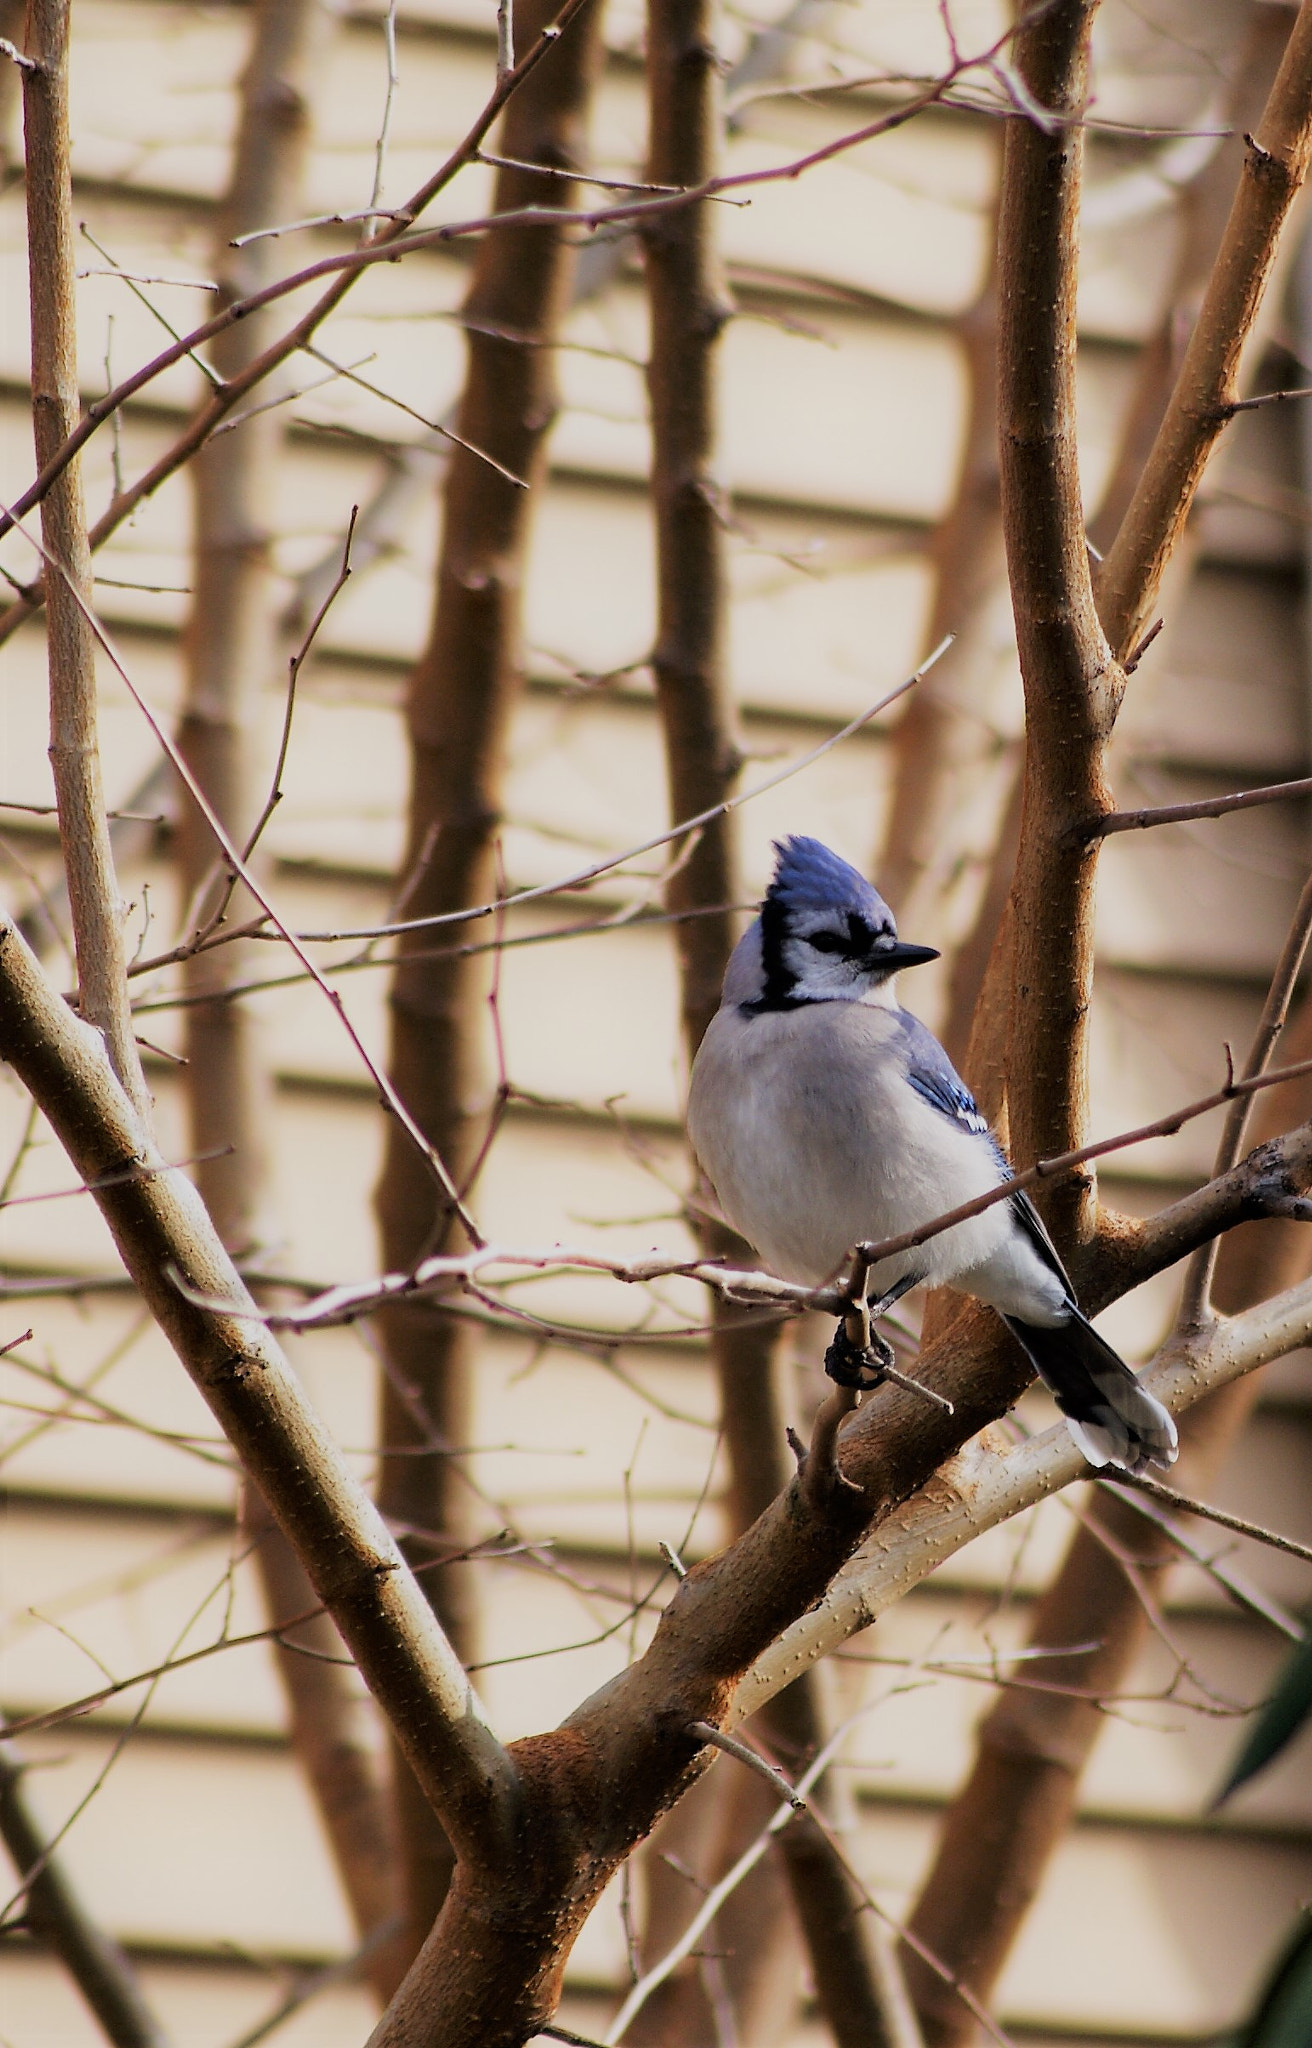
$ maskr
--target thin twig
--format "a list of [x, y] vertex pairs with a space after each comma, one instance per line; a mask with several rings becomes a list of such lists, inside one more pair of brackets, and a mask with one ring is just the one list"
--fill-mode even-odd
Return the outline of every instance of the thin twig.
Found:
[[1255, 410], [1267, 405], [1312, 397], [1312, 386], [1296, 389], [1278, 389], [1252, 396], [1245, 399], [1232, 401], [1222, 409], [1227, 417], [1246, 411]]
[[[104, 801], [94, 637], [86, 616], [92, 576], [80, 468], [59, 462], [55, 484], [41, 503], [42, 540], [31, 542], [45, 561], [59, 564], [50, 593], [51, 613], [48, 646], [51, 760], [84, 1017], [103, 1034], [115, 1070], [141, 1118], [149, 1116], [150, 1100], [134, 1039], [127, 996], [121, 904]], [[32, 0], [26, 28], [38, 63], [23, 72], [33, 428], [38, 465], [46, 466], [77, 437], [76, 303], [68, 96], [69, 7], [64, 0]]]
[[[80, 610], [207, 823], [221, 851], [271, 923], [276, 927], [302, 966], [331, 1005], [385, 1105], [419, 1152], [475, 1245], [482, 1242], [480, 1231], [463, 1207], [447, 1169], [434, 1148], [425, 1139], [381, 1068], [373, 1059], [347, 1015], [344, 1004], [274, 909], [268, 895], [244, 860], [169, 733], [137, 689], [108, 634], [76, 586], [65, 577], [78, 610]], [[13, 522], [62, 576], [62, 568], [17, 520]]]
[[1312, 1564], [1312, 1548], [1280, 1533], [1181, 1493], [1146, 1476], [1118, 1470], [1115, 1476], [1102, 1474], [1104, 1482], [1113, 1493], [1123, 1488], [1133, 1488], [1178, 1512], [1191, 1514], [1238, 1534]]
[[733, 812], [800, 773], [877, 718], [923, 679], [952, 642], [947, 635], [912, 675], [826, 739], [782, 769], [723, 801], [623, 851], [555, 880], [460, 910], [387, 924], [302, 933], [297, 935], [307, 943], [385, 938], [417, 930], [476, 920], [554, 895], [574, 892], [642, 855], [691, 836], [726, 813]]
[[1094, 840], [1123, 832], [1223, 816], [1233, 812], [1312, 795], [1312, 778], [1303, 778], [1188, 803], [1107, 813], [1090, 823], [1086, 829], [1087, 839]]
[[703, 1721], [690, 1722], [687, 1732], [703, 1743], [717, 1748], [746, 1765], [771, 1786], [772, 1790], [797, 1812], [807, 1812], [806, 1801], [780, 1771], [746, 1743]]
[[394, 99], [399, 83], [396, 41], [396, 22], [397, 0], [389, 0], [383, 23], [383, 31], [387, 73], [384, 107], [375, 149], [375, 164], [368, 211], [370, 218], [366, 225], [366, 235], [373, 219], [381, 217], [381, 198], [387, 149]]
[[[412, 1270], [332, 1288], [303, 1308], [272, 1312], [263, 1317], [273, 1328], [309, 1329], [354, 1320], [401, 1294], [418, 1294], [484, 1278], [492, 1268], [594, 1271], [629, 1284], [646, 1284], [658, 1279], [684, 1277], [701, 1281], [731, 1300], [793, 1312], [815, 1309], [840, 1316], [852, 1307], [847, 1285], [813, 1287], [782, 1281], [755, 1269], [737, 1269], [715, 1261], [654, 1256], [628, 1262], [558, 1245], [550, 1249], [513, 1249], [485, 1243], [468, 1254], [427, 1259]], [[1312, 1059], [1248, 1079], [1238, 1080], [1152, 1123], [1044, 1161], [910, 1233], [858, 1247], [858, 1255], [872, 1265], [914, 1247], [1018, 1192], [1087, 1162], [1155, 1137], [1173, 1134], [1188, 1122], [1226, 1102], [1312, 1073]], [[223, 1313], [249, 1313], [231, 1302], [208, 1299], [192, 1290], [188, 1296], [196, 1306]], [[935, 1391], [917, 1382], [911, 1390], [927, 1396]], [[1307, 1201], [1305, 1220], [1312, 1220], [1312, 1200]]]
[[352, 575], [351, 551], [359, 507], [353, 504], [349, 517], [339, 573], [310, 624], [299, 647], [288, 661], [288, 683], [280, 742], [268, 798], [243, 850], [243, 862], [249, 862], [277, 806], [283, 799], [282, 777], [285, 771], [289, 748], [297, 687], [301, 670], [331, 608]]
[[[1214, 1158], [1213, 1180], [1228, 1172], [1239, 1159], [1253, 1107], [1253, 1090], [1241, 1094], [1241, 1086], [1262, 1077], [1285, 1024], [1289, 1006], [1312, 934], [1312, 874], [1302, 891], [1271, 980], [1261, 1016], [1246, 1061], [1242, 1082], [1227, 1092], [1233, 1096]], [[1186, 1273], [1178, 1315], [1180, 1327], [1186, 1328], [1207, 1318], [1219, 1250], [1219, 1238], [1201, 1247]]]

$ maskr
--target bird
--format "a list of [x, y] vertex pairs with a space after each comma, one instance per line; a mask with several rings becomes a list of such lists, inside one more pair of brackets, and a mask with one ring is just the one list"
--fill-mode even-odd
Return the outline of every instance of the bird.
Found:
[[[898, 973], [938, 957], [934, 948], [901, 941], [890, 907], [862, 874], [816, 839], [794, 834], [775, 843], [776, 865], [758, 916], [739, 941], [725, 971], [721, 1003], [698, 1048], [690, 1076], [687, 1117], [689, 1139], [725, 1217], [779, 1278], [815, 1287], [834, 1279], [858, 1245], [913, 1231], [1014, 1177], [1005, 1152], [937, 1038], [897, 1001]], [[1027, 1193], [1018, 1189], [971, 1218], [872, 1266], [866, 1284], [874, 1318], [915, 1285], [952, 1285], [996, 1309], [1053, 1395], [1086, 1461], [1135, 1473], [1174, 1462], [1179, 1445], [1174, 1420], [1084, 1316], [1060, 1257]], [[893, 1356], [882, 1339], [864, 1355], [845, 1339], [842, 1322], [824, 1361], [831, 1378], [863, 1388], [879, 1383], [878, 1351]]]

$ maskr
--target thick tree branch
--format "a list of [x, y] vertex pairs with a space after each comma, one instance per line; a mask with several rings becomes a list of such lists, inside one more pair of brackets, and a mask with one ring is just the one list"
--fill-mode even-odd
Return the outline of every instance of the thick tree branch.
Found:
[[[725, 662], [727, 606], [725, 489], [719, 473], [717, 384], [721, 333], [732, 311], [716, 246], [715, 209], [707, 202], [657, 219], [643, 236], [651, 320], [648, 383], [653, 439], [652, 492], [657, 544], [658, 619], [653, 665], [664, 744], [671, 816], [677, 819], [726, 805], [742, 766]], [[723, 115], [715, 0], [663, 0], [649, 9], [647, 51], [650, 106], [648, 177], [654, 186], [704, 187], [716, 177]], [[717, 1298], [711, 1340], [729, 1468], [729, 1522], [735, 1535], [747, 1529], [788, 1482], [779, 1326], [750, 1317]], [[839, 2042], [854, 2040], [853, 2025], [880, 2012], [880, 1992], [852, 1889], [826, 1838], [813, 1826], [806, 1839], [783, 1837], [779, 1848], [826, 2016]], [[721, 982], [737, 932], [733, 905], [741, 899], [732, 811], [721, 807], [673, 875], [667, 897], [674, 912], [702, 912], [677, 924], [684, 1050], [690, 1063], [719, 1002]], [[754, 2032], [754, 2015], [789, 1997], [782, 1893], [771, 1858], [757, 1865], [733, 1896], [731, 1910], [746, 1940], [726, 1925], [726, 1986], [745, 2037]], [[717, 1847], [721, 1861], [732, 1864], [760, 1824], [760, 1793], [723, 1775], [705, 1788], [724, 1808]], [[798, 1755], [815, 1755], [825, 1740], [816, 1690], [808, 1683], [780, 1702], [765, 1734]], [[672, 1977], [663, 1988], [669, 2008], [648, 2007], [636, 2041], [673, 2040], [711, 2023], [710, 2012], [693, 2013], [701, 1988]], [[698, 1234], [704, 1257], [731, 1255], [741, 1247], [723, 1228], [702, 1222]], [[841, 1899], [845, 1910], [813, 1910], [822, 1892], [830, 1909]]]
[[[356, 1484], [280, 1350], [266, 1332], [191, 1183], [163, 1161], [107, 1064], [98, 1035], [77, 1021], [50, 985], [11, 920], [0, 921], [0, 1054], [31, 1093], [81, 1176], [91, 1186], [127, 1268], [146, 1303], [284, 1528], [433, 1802], [475, 1866], [510, 1856], [518, 1804], [517, 1779], [464, 1673], [373, 1505]], [[233, 1303], [231, 1315], [195, 1307], [173, 1277], [205, 1296]]]
[[[647, 385], [652, 434], [651, 492], [657, 555], [657, 627], [652, 658], [672, 819], [717, 812], [675, 867], [665, 895], [672, 912], [701, 912], [676, 924], [683, 1050], [690, 1064], [718, 1004], [724, 969], [737, 935], [734, 906], [741, 898], [734, 813], [724, 807], [736, 788], [742, 759], [726, 672], [726, 489], [719, 470], [718, 387], [721, 336], [732, 310], [717, 246], [715, 206], [705, 201], [654, 220], [642, 237], [650, 320]], [[648, 181], [669, 188], [702, 188], [718, 174], [723, 117], [717, 0], [659, 0], [647, 16]], [[730, 1533], [743, 1531], [786, 1481], [779, 1326], [748, 1317], [716, 1300], [710, 1344], [728, 1463]], [[753, 1940], [739, 1944], [723, 1926], [724, 1989], [740, 2031], [752, 2032], [751, 2006], [765, 1987], [774, 2001], [787, 1996], [779, 1949], [790, 1947], [786, 1900], [772, 1859], [759, 1862], [730, 1901], [730, 1911], [756, 1921]], [[736, 1859], [760, 1826], [761, 1789], [717, 1773], [695, 1794], [701, 1812], [673, 1817], [674, 1830], [710, 1836], [711, 1880]], [[634, 2028], [633, 2041], [649, 2048], [713, 2029], [713, 2015], [696, 1962], [664, 1979]], [[661, 1954], [696, 1900], [685, 1882], [678, 1891], [656, 1875], [663, 1837], [652, 1843], [643, 1954]], [[703, 1217], [697, 1235], [704, 1257], [732, 1255], [738, 1241]]]
[[[1088, 1467], [1062, 1423], [1020, 1445], [1003, 1447], [995, 1434], [970, 1444], [945, 1463], [901, 1510], [895, 1530], [879, 1529], [834, 1581], [812, 1611], [788, 1628], [759, 1659], [740, 1685], [729, 1722], [731, 1726], [761, 1706], [802, 1671], [868, 1625], [968, 1542], [1088, 1473]], [[1184, 1414], [1197, 1402], [1312, 1339], [1312, 1283], [1304, 1282], [1191, 1339], [1181, 1339], [1159, 1356], [1147, 1381], [1155, 1395], [1175, 1414]], [[860, 1469], [855, 1457], [848, 1457], [847, 1471]]]
[[[442, 1917], [374, 2038], [376, 2048], [510, 2048], [554, 2008], [565, 1957], [588, 1910], [616, 1866], [703, 1768], [686, 1730], [694, 1720], [721, 1724], [755, 1710], [964, 1543], [1088, 1470], [1064, 1424], [1014, 1451], [968, 1441], [1015, 1400], [1029, 1373], [987, 1310], [968, 1309], [920, 1364], [920, 1375], [953, 1396], [951, 1416], [891, 1387], [872, 1394], [839, 1439], [843, 1484], [816, 1497], [803, 1471], [739, 1540], [683, 1579], [645, 1656], [579, 1708], [558, 1732], [514, 1746], [525, 1789], [524, 1860], [511, 1904], [485, 1875], [459, 1866]], [[1307, 1340], [1312, 1331], [1312, 1289], [1304, 1286], [1169, 1350], [1151, 1375], [1154, 1392], [1179, 1413], [1208, 1392]], [[872, 1538], [859, 1564], [833, 1577], [868, 1528]]]
[[1307, 1219], [1309, 1185], [1312, 1181], [1312, 1124], [1307, 1124], [1255, 1147], [1235, 1169], [1142, 1222], [1104, 1213], [1096, 1247], [1090, 1247], [1086, 1263], [1077, 1251], [1072, 1276], [1088, 1293], [1093, 1313], [1236, 1225], [1265, 1217]]
[[[98, 738], [95, 637], [85, 611], [92, 578], [78, 462], [63, 467], [40, 504], [44, 548], [61, 569], [51, 580], [48, 635], [51, 759], [78, 968], [81, 1014], [104, 1035], [115, 1071], [141, 1114], [149, 1102], [132, 1027], [124, 971], [123, 919], [106, 816]], [[32, 0], [27, 21], [32, 65], [22, 71], [23, 85], [31, 332], [33, 424], [37, 463], [42, 468], [65, 443], [77, 423], [76, 296], [68, 102], [69, 0]]]
[[[189, 469], [194, 495], [192, 603], [186, 638], [186, 690], [178, 750], [234, 844], [252, 847], [267, 814], [260, 713], [279, 668], [279, 640], [269, 520], [284, 443], [283, 415], [271, 408], [202, 447]], [[195, 951], [185, 963], [186, 1091], [197, 1186], [228, 1251], [246, 1264], [276, 1237], [269, 1172], [273, 1085], [257, 1014], [228, 994], [249, 970], [241, 946]], [[294, 1640], [275, 1633], [272, 1649], [289, 1714], [292, 1744], [324, 1825], [362, 1941], [391, 1916], [393, 1856], [382, 1785], [361, 1723], [368, 1710], [341, 1658], [341, 1640], [329, 1616], [322, 1614], [299, 1625]], [[225, 306], [262, 285], [269, 276], [271, 243], [232, 244], [298, 207], [309, 122], [307, 96], [329, 24], [320, 0], [261, 0], [254, 10], [229, 186], [216, 223], [213, 271]], [[241, 922], [253, 908], [217, 855], [209, 822], [181, 785], [176, 846], [184, 901], [200, 930], [222, 915]], [[243, 1511], [269, 1616], [275, 1626], [314, 1609], [315, 1599], [302, 1566], [261, 1496], [248, 1486]], [[224, 379], [240, 376], [273, 338], [268, 312], [228, 328], [212, 344], [215, 368]], [[364, 1967], [381, 2000], [391, 1994], [405, 1965], [388, 1944], [373, 1944]]]
[[1132, 500], [1098, 575], [1098, 608], [1109, 643], [1119, 659], [1126, 659], [1148, 623], [1163, 571], [1181, 533], [1208, 458], [1237, 401], [1240, 360], [1270, 276], [1279, 235], [1305, 177], [1312, 148], [1312, 0], [1303, 0], [1264, 113], [1248, 145], [1242, 174], [1219, 251], [1168, 407]]
[[1245, 133], [1258, 125], [1289, 40], [1294, 10], [1262, 0], [1249, 0], [1238, 62], [1226, 95], [1222, 124], [1230, 136], [1219, 143], [1177, 201], [1183, 232], [1172, 285], [1157, 328], [1142, 350], [1135, 390], [1124, 424], [1113, 469], [1088, 533], [1100, 561], [1111, 550], [1145, 471], [1175, 386], [1188, 336], [1192, 333], [1215, 266], [1234, 197], [1235, 159]]
[[[1124, 684], [1107, 651], [1094, 607], [1085, 540], [1076, 441], [1075, 367], [1078, 212], [1082, 158], [1081, 118], [1086, 96], [1087, 43], [1097, 0], [1059, 0], [1016, 38], [1015, 63], [1035, 101], [1055, 116], [1050, 130], [1021, 119], [1007, 126], [999, 220], [999, 424], [1003, 517], [1026, 710], [1027, 743], [1020, 846], [1013, 895], [1015, 959], [1008, 1067], [1011, 1146], [1020, 1162], [1080, 1144], [1087, 1110], [1088, 1019], [1093, 965], [1093, 852], [1072, 828], [1110, 806], [1103, 775], [1103, 754]], [[1089, 1183], [1081, 1178], [1064, 1186], [1051, 1208], [1064, 1243], [1086, 1236], [1092, 1220]]]

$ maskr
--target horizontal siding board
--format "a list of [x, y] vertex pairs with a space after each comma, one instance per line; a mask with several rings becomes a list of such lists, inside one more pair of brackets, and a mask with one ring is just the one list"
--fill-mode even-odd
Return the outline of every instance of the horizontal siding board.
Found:
[[[69, 1515], [15, 1502], [6, 1515], [7, 1578], [28, 1604], [7, 1617], [0, 1656], [6, 1711], [17, 1717], [93, 1691], [102, 1678], [93, 1656], [122, 1679], [177, 1654], [261, 1628], [264, 1617], [251, 1563], [238, 1565], [233, 1609], [224, 1617], [224, 1575], [234, 1539], [203, 1530], [195, 1541], [122, 1513]], [[900, 1604], [840, 1656], [844, 1715], [859, 1715], [841, 1767], [855, 1789], [878, 1804], [946, 1801], [969, 1768], [975, 1726], [990, 1702], [993, 1661], [1024, 1645], [1032, 1621], [1029, 1594], [982, 1590], [973, 1598], [947, 1588]], [[1168, 1641], [1151, 1638], [1109, 1712], [1080, 1799], [1083, 1813], [1130, 1824], [1199, 1827], [1239, 1738], [1240, 1710], [1264, 1696], [1286, 1651], [1282, 1638], [1244, 1612], [1172, 1608]], [[540, 1558], [474, 1566], [481, 1583], [478, 1683], [502, 1736], [509, 1740], [556, 1724], [582, 1699], [621, 1670], [650, 1634], [653, 1609], [629, 1622], [632, 1599], [666, 1601], [671, 1583], [636, 1528], [634, 1562], [559, 1554], [559, 1576]], [[211, 1743], [277, 1739], [284, 1726], [282, 1698], [266, 1644], [227, 1647], [162, 1679], [146, 1708], [146, 1726], [161, 1735], [189, 1730]], [[1312, 1832], [1308, 1737], [1236, 1799], [1217, 1823], [1224, 1833], [1297, 1837]], [[117, 1728], [144, 1703], [140, 1689], [111, 1701], [101, 1718]], [[630, 1453], [635, 1494], [642, 1489], [652, 1453], [646, 1437]], [[687, 1504], [665, 1540], [685, 1546]], [[1068, 1683], [1080, 1686], [1080, 1658], [1070, 1658]], [[1006, 1666], [1023, 1684], [1024, 1662]], [[208, 1595], [209, 1607], [181, 1637]], [[704, 1524], [688, 1556], [703, 1548]], [[1177, 1657], [1189, 1660], [1181, 1683]]]
[[[1241, 1737], [1238, 1709], [1262, 1696], [1285, 1654], [1285, 1643], [1274, 1631], [1233, 1609], [1225, 1613], [1171, 1613], [1169, 1645], [1152, 1635], [1108, 1712], [1079, 1792], [1084, 1815], [1122, 1821], [1303, 1837], [1312, 1832], [1311, 1734], [1210, 1824], [1205, 1810]], [[844, 1748], [844, 1771], [864, 1797], [883, 1804], [913, 1795], [937, 1803], [954, 1795], [973, 1762], [975, 1729], [996, 1696], [990, 1682], [992, 1658], [1025, 1646], [1033, 1620], [1030, 1602], [984, 1597], [968, 1603], [945, 1593], [934, 1599], [912, 1597], [892, 1609], [840, 1656], [844, 1714], [874, 1701]], [[1081, 1686], [1081, 1658], [1070, 1657], [1064, 1683]], [[1199, 1683], [1178, 1680], [1177, 1648]], [[1004, 1668], [1023, 1687], [1027, 1667], [1023, 1661]], [[957, 1664], [960, 1670], [945, 1677], [938, 1667]]]
[[1144, 1835], [1136, 1839], [1087, 1827], [1066, 1838], [1050, 1864], [1040, 1895], [1022, 1929], [995, 1996], [1002, 2016], [1021, 2011], [1031, 2023], [1080, 2028], [1206, 2035], [1236, 2022], [1251, 2006], [1276, 1944], [1297, 1913], [1312, 1874], [1310, 1851], [1213, 1839], [1207, 1846], [1180, 1837]]
[[[288, 1991], [287, 1973], [281, 1968], [261, 1970], [234, 1957], [201, 1963], [136, 1957], [134, 1963], [143, 1990], [169, 2038], [193, 2048], [229, 2048], [280, 2007]], [[40, 1951], [8, 1941], [0, 1965], [0, 2002], [7, 2039], [14, 2048], [101, 2048], [105, 2037], [58, 1964]], [[359, 2048], [376, 2019], [376, 2006], [363, 1989], [347, 1985], [330, 1987], [308, 2002], [280, 2026], [275, 2037], [281, 2048]]]
[[[288, 1955], [314, 1959], [347, 1952], [353, 1945], [347, 1910], [311, 1797], [286, 1754], [247, 1746], [203, 1745], [145, 1735], [127, 1742], [60, 1847], [91, 1912], [119, 1937], [219, 1954], [227, 1943], [253, 1955]], [[61, 1825], [110, 1761], [111, 1745], [100, 1733], [63, 1728], [24, 1744], [34, 1766], [26, 1781], [35, 1811], [48, 1831]]]
[[[119, 1680], [220, 1640], [260, 1631], [267, 1623], [252, 1563], [240, 1563], [248, 1547], [234, 1529], [216, 1530], [211, 1517], [191, 1525], [110, 1513], [70, 1515], [10, 1500], [4, 1518], [3, 1582], [6, 1612], [0, 1640], [0, 1687], [10, 1717], [36, 1712], [93, 1693], [105, 1680], [105, 1667]], [[228, 1648], [163, 1678], [149, 1703], [149, 1720], [262, 1735], [281, 1734], [284, 1720], [281, 1693], [266, 1644]], [[145, 1703], [141, 1688], [114, 1703], [112, 1718], [118, 1722]]]
[[[26, 1410], [36, 1404], [60, 1411], [65, 1398], [8, 1359], [0, 1360], [1, 1473], [7, 1489], [91, 1500], [103, 1499], [230, 1515], [234, 1498], [234, 1476], [224, 1463], [215, 1421], [158, 1330], [132, 1297], [116, 1295], [29, 1300], [13, 1306], [35, 1335], [18, 1353], [91, 1390], [131, 1418], [142, 1417], [154, 1434], [93, 1419], [45, 1425]], [[196, 1442], [210, 1454], [202, 1459], [167, 1438], [173, 1434]], [[45, 1249], [52, 1258], [64, 1247], [51, 1242]]]
[[1118, 775], [1118, 796], [1127, 807], [1138, 807], [1151, 797], [1140, 793], [1140, 779], [1173, 762], [1256, 782], [1301, 776], [1308, 757], [1308, 726], [1305, 702], [1302, 598], [1300, 580], [1282, 572], [1254, 573], [1213, 560], [1196, 562], [1186, 582], [1174, 575], [1167, 587], [1169, 617], [1159, 645], [1150, 649], [1129, 684], [1112, 754]]
[[[1233, 2020], [1284, 1922], [1292, 1917], [1312, 1865], [1308, 1850], [1219, 1833], [1139, 1832], [1087, 1822], [1066, 1839], [1006, 1974], [999, 2001], [1001, 2015], [1034, 2023], [1202, 2030]], [[246, 1953], [322, 1957], [348, 1950], [351, 1937], [312, 1812], [287, 1759], [253, 1749], [212, 1749], [198, 1779], [192, 1744], [143, 1736], [128, 1746], [66, 1840], [65, 1854], [91, 1904], [115, 1932], [133, 1941], [215, 1955], [228, 1942]], [[885, 1909], [900, 1915], [933, 1844], [929, 1814], [893, 1805], [873, 1812], [851, 1845], [853, 1860]], [[28, 1746], [45, 1766], [29, 1780], [50, 1826], [85, 1788], [108, 1753], [103, 1737], [62, 1731], [58, 1746], [41, 1738]], [[625, 1951], [614, 1885], [584, 1928], [569, 1973], [580, 1984], [622, 1983]], [[204, 1842], [204, 1857], [184, 1853], [183, 1837]], [[1091, 1894], [1101, 1901], [1096, 1918], [1086, 1910]]]

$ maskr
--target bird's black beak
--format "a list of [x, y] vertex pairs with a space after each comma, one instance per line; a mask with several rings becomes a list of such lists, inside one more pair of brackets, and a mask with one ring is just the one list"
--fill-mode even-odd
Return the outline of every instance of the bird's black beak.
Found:
[[940, 958], [940, 952], [934, 948], [898, 941], [892, 947], [881, 950], [877, 956], [877, 964], [884, 969], [894, 971], [928, 962]]

